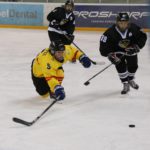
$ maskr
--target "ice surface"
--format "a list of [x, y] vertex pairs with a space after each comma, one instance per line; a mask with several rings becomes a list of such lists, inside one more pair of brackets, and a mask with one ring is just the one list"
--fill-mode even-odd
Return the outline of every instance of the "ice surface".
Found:
[[[139, 69], [136, 75], [136, 82], [140, 85], [140, 89], [138, 91], [131, 89], [130, 93], [126, 95], [120, 95], [120, 93], [122, 86], [113, 65], [91, 81], [90, 85], [84, 87], [83, 83], [96, 73], [98, 72], [109, 64], [108, 60], [100, 55], [98, 50], [99, 46], [99, 38], [102, 33], [98, 32], [76, 32], [76, 37], [75, 42], [89, 57], [95, 61], [105, 61], [106, 65], [96, 66], [92, 65], [90, 69], [83, 68], [80, 63], [73, 64], [69, 63], [64, 65], [65, 77], [63, 84], [67, 96], [65, 100], [62, 104], [55, 104], [35, 125], [28, 127], [12, 122], [12, 117], [18, 117], [26, 120], [31, 121], [45, 109], [51, 102], [48, 98], [44, 99], [38, 96], [33, 87], [30, 72], [30, 67], [32, 59], [43, 49], [49, 46], [49, 41], [47, 31], [43, 30], [8, 29], [2, 29], [1, 27], [0, 32], [1, 37], [0, 42], [0, 125], [0, 150], [150, 150], [150, 50], [148, 44], [141, 51], [139, 55]], [[136, 128], [129, 128], [128, 124], [135, 124]]]

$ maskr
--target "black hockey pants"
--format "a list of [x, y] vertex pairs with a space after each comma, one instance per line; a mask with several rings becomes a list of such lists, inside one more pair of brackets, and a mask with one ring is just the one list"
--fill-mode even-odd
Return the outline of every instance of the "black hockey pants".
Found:
[[33, 73], [33, 63], [34, 59], [32, 62], [31, 69], [31, 75], [33, 83], [38, 94], [42, 96], [43, 95], [48, 94], [46, 93], [50, 92], [50, 89], [45, 78], [44, 77], [40, 78], [34, 76]]
[[133, 55], [135, 56], [126, 56], [122, 57], [121, 62], [120, 64], [116, 65], [116, 69], [119, 75], [121, 81], [124, 82], [134, 79], [135, 74], [138, 68], [138, 59], [137, 55]]

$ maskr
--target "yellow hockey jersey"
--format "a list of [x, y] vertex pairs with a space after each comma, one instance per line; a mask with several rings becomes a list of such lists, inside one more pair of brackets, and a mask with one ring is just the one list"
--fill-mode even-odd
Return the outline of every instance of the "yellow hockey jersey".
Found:
[[79, 59], [80, 56], [84, 54], [83, 53], [74, 47], [70, 45], [65, 45], [64, 60], [64, 62], [62, 63], [56, 60], [53, 55], [49, 52], [49, 48], [44, 49], [43, 51], [39, 53], [37, 57], [34, 59], [33, 64], [33, 75], [38, 78], [45, 77], [46, 80], [52, 92], [54, 92], [54, 90], [55, 86], [60, 85], [64, 77], [64, 73], [63, 70], [62, 65], [68, 61], [74, 61], [78, 59]]

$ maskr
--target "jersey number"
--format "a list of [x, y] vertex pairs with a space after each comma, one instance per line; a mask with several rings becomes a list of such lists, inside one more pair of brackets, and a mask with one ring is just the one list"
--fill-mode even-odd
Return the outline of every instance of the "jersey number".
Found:
[[100, 41], [106, 43], [107, 39], [107, 36], [102, 35]]

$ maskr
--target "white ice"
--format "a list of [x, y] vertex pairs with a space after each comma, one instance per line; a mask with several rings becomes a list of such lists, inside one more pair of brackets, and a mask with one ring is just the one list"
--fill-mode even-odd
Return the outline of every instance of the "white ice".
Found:
[[[126, 95], [121, 95], [120, 92], [122, 88], [122, 85], [115, 70], [114, 65], [110, 67], [90, 82], [90, 85], [86, 86], [83, 83], [96, 73], [111, 63], [99, 54], [99, 40], [102, 33], [98, 32], [76, 32], [76, 37], [74, 42], [92, 59], [95, 61], [105, 61], [107, 64], [98, 66], [92, 65], [91, 69], [84, 69], [80, 63], [73, 64], [69, 63], [64, 65], [65, 77], [63, 84], [66, 92], [66, 98], [62, 104], [55, 104], [40, 120], [30, 127], [23, 126], [12, 121], [12, 117], [18, 117], [27, 121], [31, 121], [39, 115], [51, 102], [50, 98], [43, 99], [36, 94], [30, 75], [30, 67], [32, 59], [43, 49], [49, 46], [49, 40], [46, 30], [9, 29], [1, 29], [0, 30], [1, 39], [0, 37], [0, 150], [150, 150], [150, 50], [148, 44], [142, 49], [139, 55], [139, 68], [136, 75], [136, 82], [140, 85], [140, 89], [138, 91], [131, 89], [130, 93]], [[136, 128], [129, 128], [128, 124], [135, 124]]]

